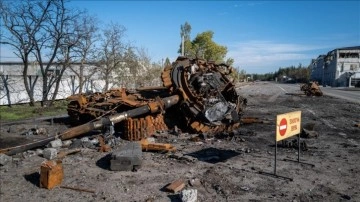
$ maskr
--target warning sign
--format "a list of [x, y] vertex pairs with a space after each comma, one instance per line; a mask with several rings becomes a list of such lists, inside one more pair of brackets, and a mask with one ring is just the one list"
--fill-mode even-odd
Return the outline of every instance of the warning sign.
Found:
[[294, 111], [296, 112], [292, 112], [284, 114], [277, 115], [276, 134], [276, 141], [279, 141], [287, 138], [300, 133], [301, 127], [301, 111]]

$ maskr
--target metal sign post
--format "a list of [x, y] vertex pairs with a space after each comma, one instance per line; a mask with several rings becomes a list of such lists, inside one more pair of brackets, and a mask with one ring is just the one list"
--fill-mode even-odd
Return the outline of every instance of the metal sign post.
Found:
[[[277, 174], [276, 170], [277, 166], [277, 142], [295, 135], [298, 135], [298, 158], [297, 163], [302, 163], [304, 162], [300, 162], [300, 143], [301, 121], [301, 111], [294, 111], [296, 112], [292, 112], [284, 114], [277, 115], [277, 121], [276, 128], [275, 141], [274, 172], [275, 173], [269, 173], [261, 171], [258, 173], [269, 175], [274, 177], [286, 179], [292, 181], [294, 180], [291, 178], [282, 176]], [[313, 164], [303, 163], [305, 164], [311, 165]], [[295, 160], [291, 160], [287, 159], [289, 161], [293, 161]]]
[[298, 135], [298, 157], [297, 161], [290, 159], [284, 159], [282, 160], [287, 161], [296, 162], [301, 164], [310, 165], [311, 167], [315, 167], [315, 165], [313, 164], [308, 163], [304, 162], [301, 162], [300, 159], [300, 149], [301, 151], [300, 146], [301, 146], [300, 141], [300, 132]]

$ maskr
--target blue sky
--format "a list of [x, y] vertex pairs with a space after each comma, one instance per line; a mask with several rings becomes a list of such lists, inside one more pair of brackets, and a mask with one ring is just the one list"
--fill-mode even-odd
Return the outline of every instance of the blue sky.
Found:
[[355, 1], [79, 1], [72, 1], [67, 5], [83, 9], [87, 9], [90, 14], [96, 15], [104, 26], [110, 21], [118, 23], [126, 27], [126, 39], [135, 45], [147, 49], [153, 61], [157, 62], [169, 57], [172, 62], [178, 55], [177, 51], [181, 40], [180, 35], [180, 25], [187, 21], [192, 27], [191, 35], [192, 39], [199, 33], [210, 30], [214, 32], [214, 41], [219, 44], [227, 46], [228, 50], [227, 56], [235, 60], [234, 67], [243, 69], [248, 73], [263, 73], [274, 72], [280, 67], [302, 64], [308, 66], [312, 58], [314, 58], [336, 48], [360, 45], [360, 1]]

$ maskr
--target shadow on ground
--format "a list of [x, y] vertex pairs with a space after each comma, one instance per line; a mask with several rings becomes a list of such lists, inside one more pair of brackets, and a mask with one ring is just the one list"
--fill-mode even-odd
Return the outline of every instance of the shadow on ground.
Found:
[[214, 148], [207, 148], [191, 153], [185, 155], [188, 155], [198, 159], [199, 161], [203, 161], [208, 163], [212, 163], [214, 164], [220, 162], [224, 162], [231, 158], [236, 156], [240, 154], [240, 153], [237, 152], [232, 150], [226, 150]]

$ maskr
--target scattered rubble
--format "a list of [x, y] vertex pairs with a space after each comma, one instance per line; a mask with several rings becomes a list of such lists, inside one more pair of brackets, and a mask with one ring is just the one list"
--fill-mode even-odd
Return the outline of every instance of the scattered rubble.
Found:
[[174, 181], [167, 186], [166, 185], [166, 190], [173, 193], [177, 193], [186, 187], [185, 186], [184, 180], [180, 179], [178, 179]]
[[46, 128], [32, 128], [27, 131], [22, 134], [26, 136], [38, 135], [47, 136], [48, 134], [48, 132]]
[[47, 148], [43, 150], [43, 157], [49, 160], [53, 160], [53, 159], [57, 158], [57, 154], [58, 152], [56, 148]]
[[[272, 170], [274, 123], [268, 122], [276, 112], [297, 108], [296, 103], [289, 103], [286, 97], [267, 109], [268, 104], [262, 96], [255, 107], [250, 105], [248, 116], [240, 119], [241, 127], [214, 136], [206, 133], [192, 133], [184, 132], [179, 128], [166, 131], [157, 131], [153, 137], [146, 137], [146, 141], [131, 141], [121, 138], [120, 132], [110, 133], [101, 129], [95, 130], [83, 137], [75, 137], [68, 140], [58, 138], [41, 145], [35, 150], [28, 150], [13, 156], [0, 154], [0, 168], [1, 184], [0, 198], [4, 197], [4, 201], [24, 201], [31, 196], [35, 200], [63, 201], [69, 199], [80, 201], [129, 201], [133, 200], [140, 201], [238, 201], [257, 200], [302, 201], [315, 201], [340, 200], [344, 199], [357, 201], [359, 194], [354, 188], [359, 186], [355, 179], [359, 170], [357, 165], [359, 150], [357, 133], [358, 129], [352, 121], [346, 122], [334, 118], [334, 126], [338, 127], [344, 123], [348, 126], [329, 133], [330, 129], [310, 113], [304, 110], [303, 132], [301, 134], [301, 158], [317, 165], [313, 168], [281, 162], [277, 169], [279, 173], [294, 177], [291, 183], [258, 174], [258, 170]], [[296, 139], [282, 142], [279, 146], [279, 158], [295, 153], [294, 148], [299, 147]], [[329, 104], [336, 103], [339, 110], [350, 114], [353, 121], [357, 116], [358, 106], [349, 104], [352, 110], [341, 110], [347, 107], [333, 98]], [[330, 115], [326, 114], [328, 110], [313, 109], [309, 99], [299, 98], [311, 110], [321, 113], [318, 117], [336, 117], [337, 111]], [[147, 152], [154, 150], [146, 149], [146, 145], [156, 145], [157, 152]], [[60, 168], [55, 175], [56, 168], [54, 162], [61, 164], [62, 178]], [[39, 189], [39, 182], [41, 187], [52, 190], [50, 191]], [[178, 179], [164, 187], [171, 179]], [[45, 176], [51, 176], [47, 180]], [[315, 100], [327, 98], [323, 97]], [[30, 141], [27, 137], [22, 137]]]
[[59, 139], [57, 139], [52, 141], [51, 141], [48, 146], [48, 147], [53, 148], [59, 148], [63, 146], [63, 142]]
[[186, 190], [182, 190], [180, 195], [181, 197], [182, 202], [197, 202], [197, 190], [195, 189], [184, 189]]
[[5, 155], [7, 154], [0, 154], [0, 166], [3, 166], [7, 164], [12, 161], [12, 157], [10, 156]]

